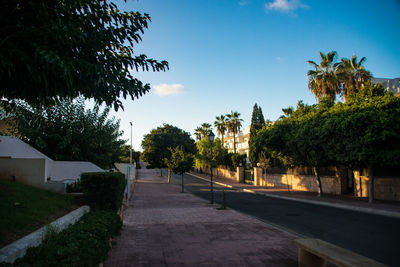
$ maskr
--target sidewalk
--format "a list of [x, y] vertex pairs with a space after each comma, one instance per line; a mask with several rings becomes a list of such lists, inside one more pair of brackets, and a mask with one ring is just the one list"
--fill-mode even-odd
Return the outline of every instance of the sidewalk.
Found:
[[[290, 192], [286, 189], [274, 189], [251, 185], [237, 182], [230, 179], [212, 177], [215, 184], [240, 190], [251, 193], [263, 195], [270, 197], [280, 198], [295, 201], [303, 202], [313, 204], [333, 207], [351, 210], [396, 218], [400, 218], [400, 203], [386, 203], [377, 201], [373, 203], [369, 203], [365, 200], [353, 198], [352, 196], [344, 195], [330, 195], [326, 194], [319, 198], [316, 193], [301, 191], [296, 191], [290, 190]], [[210, 174], [201, 174], [194, 172], [190, 172], [189, 174], [198, 178], [210, 181]]]
[[161, 177], [154, 170], [140, 169], [134, 192], [129, 208], [125, 212], [121, 234], [117, 239], [104, 266], [297, 266], [297, 249], [293, 243], [295, 236], [255, 219], [229, 209], [225, 210], [217, 210], [218, 205], [213, 205], [189, 193], [180, 193], [180, 186], [165, 183], [167, 178]]

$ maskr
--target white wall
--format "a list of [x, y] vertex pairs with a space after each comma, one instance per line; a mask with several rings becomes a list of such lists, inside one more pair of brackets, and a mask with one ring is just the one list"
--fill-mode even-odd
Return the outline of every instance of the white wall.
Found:
[[[52, 181], [75, 180], [79, 178], [82, 172], [94, 172], [105, 171], [99, 167], [91, 162], [75, 161], [55, 161], [31, 146], [22, 141], [16, 137], [12, 136], [0, 136], [0, 158], [25, 159], [45, 159], [45, 166], [44, 171], [43, 182], [44, 184], [49, 176]], [[19, 168], [23, 168], [22, 164]]]
[[51, 181], [55, 181], [70, 180], [75, 180], [80, 178], [81, 173], [86, 172], [100, 172], [105, 171], [99, 167], [91, 162], [75, 161], [54, 161], [49, 164], [49, 172], [47, 177], [51, 177]]

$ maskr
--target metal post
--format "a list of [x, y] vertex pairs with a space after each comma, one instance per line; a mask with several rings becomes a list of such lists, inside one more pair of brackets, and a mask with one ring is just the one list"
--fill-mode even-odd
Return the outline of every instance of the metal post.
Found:
[[127, 208], [129, 206], [130, 190], [130, 178], [131, 166], [128, 166], [127, 169], [127, 176], [126, 174], [127, 180], [127, 184], [126, 189], [127, 187], [127, 199], [126, 204]]
[[132, 164], [132, 122], [130, 122], [131, 129], [130, 134], [131, 132], [130, 141], [130, 164]]
[[210, 176], [211, 180], [210, 178], [211, 194], [211, 204], [215, 203], [214, 202], [213, 186], [213, 180], [212, 165], [212, 156], [213, 158], [212, 151], [212, 142], [210, 143], [211, 145], [211, 152], [210, 167]]

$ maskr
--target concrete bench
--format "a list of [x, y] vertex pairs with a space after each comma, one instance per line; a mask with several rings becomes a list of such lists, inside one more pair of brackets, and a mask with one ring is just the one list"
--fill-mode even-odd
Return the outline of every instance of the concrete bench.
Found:
[[371, 266], [387, 266], [363, 256], [321, 240], [317, 239], [309, 239], [305, 238], [303, 239], [295, 239], [294, 242], [298, 247], [298, 266], [303, 267], [313, 267], [326, 266], [326, 263], [329, 262], [334, 264], [338, 266], [352, 266], [356, 267]]

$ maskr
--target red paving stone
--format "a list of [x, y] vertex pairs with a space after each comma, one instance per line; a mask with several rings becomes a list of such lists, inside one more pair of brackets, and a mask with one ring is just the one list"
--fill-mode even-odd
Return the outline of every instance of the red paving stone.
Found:
[[297, 249], [292, 241], [295, 236], [255, 219], [232, 210], [217, 210], [217, 205], [211, 205], [206, 201], [188, 193], [180, 193], [180, 187], [165, 182], [165, 178], [161, 177], [153, 170], [141, 169], [139, 173], [129, 208], [125, 211], [121, 235], [114, 240], [114, 245], [104, 266], [297, 266]]

